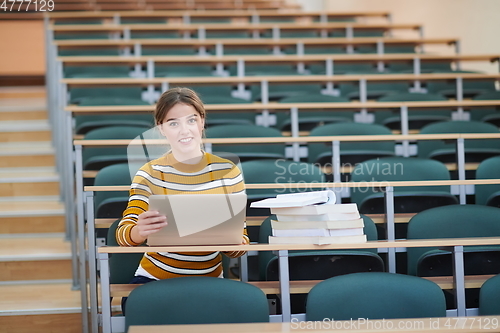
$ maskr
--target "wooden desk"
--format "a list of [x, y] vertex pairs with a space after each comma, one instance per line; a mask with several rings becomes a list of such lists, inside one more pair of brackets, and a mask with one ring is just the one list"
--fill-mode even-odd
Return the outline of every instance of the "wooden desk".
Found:
[[462, 333], [475, 332], [497, 332], [500, 328], [500, 316], [476, 316], [472, 317], [451, 317], [407, 319], [375, 320], [360, 319], [355, 321], [300, 322], [296, 321], [289, 323], [259, 323], [237, 324], [214, 324], [192, 325], [169, 325], [147, 326], [130, 326], [128, 333], [185, 333], [189, 332], [222, 333], [227, 333], [231, 332], [240, 333], [260, 332], [265, 333], [298, 332], [320, 332], [329, 333], [333, 332], [352, 333], [354, 332], [359, 333], [363, 332], [368, 333], [393, 331], [396, 332], [458, 332]]

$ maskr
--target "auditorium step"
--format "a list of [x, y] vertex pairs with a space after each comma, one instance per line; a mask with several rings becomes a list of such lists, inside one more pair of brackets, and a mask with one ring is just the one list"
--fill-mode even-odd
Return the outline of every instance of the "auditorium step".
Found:
[[27, 141], [29, 142], [0, 142], [0, 168], [4, 168], [11, 167], [15, 168], [24, 167], [46, 167], [55, 165], [55, 152], [50, 141], [37, 141], [33, 142]]
[[79, 333], [82, 331], [81, 320], [81, 307], [80, 292], [71, 289], [71, 283], [68, 281], [56, 281], [52, 283], [20, 284], [0, 285], [0, 295], [2, 295], [0, 302], [0, 322], [2, 323], [0, 331], [12, 333], [21, 332], [52, 332]]
[[39, 141], [51, 141], [51, 134], [49, 122], [46, 120], [9, 120], [7, 121], [0, 121], [0, 142], [16, 142]]
[[65, 239], [65, 209], [60, 197], [60, 178], [55, 167], [55, 152], [51, 140], [51, 129], [48, 121], [44, 87], [12, 87], [0, 89], [0, 296], [0, 330], [14, 333], [29, 332], [81, 332], [81, 292], [72, 288], [71, 243]]

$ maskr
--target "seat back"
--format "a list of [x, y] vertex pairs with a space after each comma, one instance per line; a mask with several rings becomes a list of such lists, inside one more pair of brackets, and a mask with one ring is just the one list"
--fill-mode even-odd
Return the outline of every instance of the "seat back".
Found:
[[[475, 185], [475, 194], [476, 204], [487, 205], [496, 207], [500, 207], [500, 184], [493, 184], [491, 185]], [[481, 162], [478, 167], [476, 171], [476, 179], [496, 179], [500, 178], [500, 156], [496, 156], [487, 159]]]
[[[395, 149], [395, 143], [392, 141], [376, 141], [372, 142], [341, 142], [340, 147], [341, 165], [349, 164], [353, 165], [357, 163], [374, 158], [394, 155]], [[326, 136], [349, 135], [391, 135], [392, 133], [389, 129], [383, 126], [375, 124], [357, 123], [348, 123], [340, 123], [328, 124], [314, 128], [309, 135], [312, 136]], [[312, 163], [328, 164], [332, 164], [332, 148], [330, 143], [308, 143], [308, 161]]]
[[500, 274], [489, 279], [481, 286], [479, 298], [479, 315], [483, 316], [492, 315], [500, 315], [500, 302], [498, 301], [500, 298]]
[[[376, 249], [350, 250], [290, 251], [289, 256], [289, 271], [291, 280], [322, 280], [335, 276], [357, 272], [384, 271], [384, 264]], [[279, 268], [278, 257], [270, 251], [259, 251], [258, 255], [259, 265], [259, 274], [261, 279], [270, 281], [274, 280], [278, 280], [279, 272]], [[271, 220], [276, 220], [276, 215], [271, 215], [262, 222], [259, 231], [259, 243], [268, 243], [268, 237], [272, 235]], [[363, 230], [368, 240], [377, 240], [377, 230], [373, 221], [367, 216], [362, 215], [364, 226]]]
[[370, 272], [368, 273], [357, 273], [333, 277], [319, 283], [310, 290], [307, 300], [306, 320], [311, 321], [321, 321], [326, 318], [338, 320], [348, 320], [361, 318], [370, 319], [424, 318], [429, 317], [442, 317], [446, 315], [445, 299], [441, 288], [433, 282], [418, 277], [382, 272]]
[[132, 325], [198, 324], [221, 323], [236, 323], [269, 322], [269, 307], [265, 294], [258, 288], [244, 282], [212, 277], [181, 277], [176, 278], [154, 281], [138, 287], [131, 292], [128, 298], [126, 306], [126, 328]]
[[[270, 159], [284, 158], [285, 154], [285, 146], [282, 142], [277, 144], [255, 144], [213, 145], [213, 151], [215, 155], [218, 152], [227, 152], [235, 154], [239, 157], [241, 161], [245, 161], [255, 159], [272, 158]], [[235, 124], [228, 124], [226, 125], [212, 126], [206, 129], [206, 134], [207, 138], [220, 138], [269, 137], [282, 137], [281, 132], [277, 129], [250, 124], [243, 125]]]
[[[114, 218], [122, 216], [123, 212], [126, 208], [129, 196], [128, 192], [120, 191], [96, 191], [94, 203], [95, 205], [95, 218]], [[131, 183], [131, 177], [128, 163], [119, 163], [104, 167], [98, 172], [94, 182], [94, 186], [104, 186], [125, 185], [129, 186]]]
[[[425, 126], [421, 129], [420, 134], [464, 133], [499, 133], [498, 129], [494, 125], [477, 121], [449, 121], [445, 122], [438, 122]], [[446, 142], [443, 140], [422, 140], [418, 142], [418, 156], [424, 158], [430, 158], [446, 162], [456, 162], [456, 143], [454, 139], [452, 142]], [[464, 141], [466, 162], [479, 162], [489, 157], [500, 154], [500, 140], [496, 139], [472, 139]]]
[[[386, 157], [369, 160], [362, 162], [356, 165], [351, 174], [351, 178], [353, 182], [388, 181], [450, 180], [449, 172], [445, 165], [440, 162], [434, 160], [428, 159], [397, 157]], [[457, 198], [451, 194], [449, 186], [410, 186], [406, 187], [394, 187], [395, 205], [395, 213], [401, 213], [417, 212], [432, 207], [458, 203]], [[377, 189], [364, 187], [361, 186], [351, 189], [351, 200], [357, 203], [361, 213], [382, 213], [385, 211], [384, 194]]]
[[[128, 284], [133, 278], [141, 260], [144, 254], [142, 253], [114, 253], [109, 255], [110, 284]], [[107, 232], [106, 245], [109, 246], [117, 246], [119, 245], [116, 240], [116, 230], [120, 221], [120, 218], [112, 223]]]
[[[470, 205], [454, 205], [432, 208], [419, 213], [412, 217], [408, 224], [407, 239], [413, 239], [457, 238], [474, 237], [496, 237], [500, 236], [500, 224], [498, 220], [500, 213], [500, 208], [468, 204]], [[443, 260], [440, 265], [448, 265], [448, 272], [444, 272], [444, 275], [451, 275], [451, 256], [447, 251], [436, 252], [437, 248], [407, 248], [408, 262], [408, 274], [415, 275], [419, 274], [419, 269], [423, 271], [424, 266], [426, 257], [431, 257], [437, 254], [448, 255], [447, 263]], [[499, 251], [498, 247], [483, 247], [483, 250], [494, 250]], [[477, 252], [478, 247], [471, 247], [471, 252]], [[465, 266], [474, 265], [474, 262], [468, 263], [466, 261]], [[495, 259], [499, 268], [498, 259]], [[463, 249], [467, 252], [469, 247]], [[477, 256], [471, 256], [471, 258], [477, 258]]]
[[[108, 165], [119, 163], [125, 163], [128, 161], [127, 150], [127, 146], [116, 146], [112, 147], [85, 147], [82, 152], [82, 161], [84, 170], [99, 170]], [[95, 129], [90, 131], [85, 135], [84, 140], [101, 140], [124, 139], [129, 139], [131, 140], [141, 135], [148, 130], [147, 128], [138, 126], [108, 126]]]

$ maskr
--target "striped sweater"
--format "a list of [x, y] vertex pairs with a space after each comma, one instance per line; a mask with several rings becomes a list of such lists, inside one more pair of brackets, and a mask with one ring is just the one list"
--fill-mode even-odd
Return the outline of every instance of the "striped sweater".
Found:
[[[140, 245], [131, 240], [131, 230], [135, 225], [140, 214], [148, 210], [149, 204], [149, 195], [154, 194], [176, 194], [199, 193], [215, 194], [222, 193], [237, 193], [245, 190], [242, 174], [236, 165], [230, 161], [205, 152], [202, 160], [197, 164], [192, 165], [181, 163], [175, 160], [174, 155], [170, 153], [144, 165], [136, 174], [131, 185], [130, 194], [128, 205], [118, 226], [116, 236], [118, 243], [122, 246], [136, 246]], [[222, 258], [220, 252], [199, 252], [179, 253], [163, 252], [159, 253], [153, 252], [147, 252], [142, 259], [135, 275], [145, 276], [154, 279], [164, 279], [189, 275], [200, 276], [222, 276]], [[244, 252], [234, 252], [224, 253], [233, 258], [243, 255]], [[246, 230], [242, 230], [242, 241], [249, 243]]]

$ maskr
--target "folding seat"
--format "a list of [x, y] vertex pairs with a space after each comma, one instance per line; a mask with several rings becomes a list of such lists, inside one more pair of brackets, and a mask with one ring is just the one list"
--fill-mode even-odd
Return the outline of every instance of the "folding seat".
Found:
[[[408, 112], [408, 125], [410, 130], [419, 129], [428, 124], [433, 122], [451, 120], [451, 111], [444, 109], [420, 108], [414, 111], [410, 108]], [[437, 94], [432, 94], [412, 93], [408, 92], [396, 92], [387, 94], [378, 99], [379, 102], [394, 102], [427, 101], [447, 101], [448, 99], [441, 95]], [[400, 112], [399, 108], [393, 111], [394, 116], [393, 116], [386, 112], [375, 112], [375, 122], [393, 129], [401, 129], [401, 121]]]
[[[322, 111], [299, 111], [298, 119], [299, 130], [304, 131], [308, 131], [317, 126], [322, 124], [334, 122], [351, 122], [354, 117], [354, 111], [336, 111], [338, 110], [329, 111], [327, 108]], [[310, 92], [312, 93], [303, 93], [283, 98], [278, 101], [281, 103], [349, 103], [348, 99], [344, 97], [339, 97]], [[283, 131], [289, 131], [291, 128], [291, 120], [289, 112], [277, 112], [277, 123], [276, 127]]]
[[[341, 165], [354, 165], [363, 161], [379, 157], [393, 156], [395, 153], [395, 141], [363, 141], [361, 142], [340, 142], [340, 161]], [[350, 122], [343, 122], [323, 125], [313, 128], [309, 134], [310, 137], [317, 136], [336, 136], [351, 135], [355, 136], [364, 135], [392, 135], [392, 131], [382, 125]], [[308, 143], [308, 161], [311, 163], [318, 163], [322, 165], [332, 165], [332, 148], [331, 143]]]
[[[341, 275], [360, 272], [384, 272], [384, 263], [382, 259], [378, 254], [376, 249], [353, 249], [349, 250], [289, 251], [289, 277], [291, 281], [296, 280], [322, 280]], [[259, 251], [258, 256], [258, 261], [259, 279], [266, 281], [275, 281], [279, 280], [279, 269], [278, 256], [270, 251]], [[259, 243], [268, 243], [268, 237], [272, 235], [271, 220], [276, 220], [276, 215], [271, 215], [263, 221], [260, 227], [259, 234]], [[304, 313], [307, 294], [291, 294], [292, 313]], [[363, 231], [368, 240], [378, 240], [377, 231], [374, 223], [369, 217], [362, 215], [364, 226]], [[269, 299], [278, 298], [278, 295], [268, 295]]]
[[[475, 203], [481, 205], [485, 205], [492, 206], [500, 208], [500, 184], [492, 184], [490, 185], [475, 185]], [[479, 165], [476, 170], [476, 179], [500, 179], [500, 156], [495, 156], [482, 161]]]
[[[285, 143], [275, 144], [254, 144], [232, 144], [226, 145], [216, 144], [212, 145], [212, 150], [214, 154], [218, 155], [221, 153], [231, 153], [237, 155], [241, 161], [245, 161], [257, 159], [273, 159], [285, 158]], [[282, 137], [281, 132], [274, 128], [266, 127], [250, 124], [231, 124], [227, 125], [220, 125], [207, 128], [206, 133], [207, 138], [224, 138], [265, 137]]]
[[[492, 108], [491, 106], [486, 108], [471, 108], [470, 113], [471, 119], [475, 120], [479, 120], [485, 122], [490, 123], [496, 126], [496, 127], [500, 127], [500, 113], [497, 107]], [[500, 100], [500, 91], [490, 91], [488, 92], [484, 92], [474, 97], [473, 100]]]
[[381, 272], [357, 273], [333, 277], [314, 286], [309, 293], [307, 300], [306, 320], [311, 321], [321, 321], [332, 318], [336, 320], [358, 320], [359, 318], [372, 319], [425, 318], [446, 316], [445, 300], [441, 288], [433, 282], [422, 278], [400, 274]]
[[500, 315], [500, 304], [498, 300], [500, 296], [500, 274], [492, 277], [485, 282], [481, 287], [479, 297], [479, 316]]
[[[476, 121], [449, 121], [445, 122], [438, 122], [424, 126], [419, 133], [424, 134], [461, 133], [499, 133], [498, 128], [490, 124]], [[456, 142], [449, 142], [445, 140], [422, 140], [417, 142], [418, 148], [418, 156], [424, 158], [432, 158], [447, 163], [451, 163], [456, 162]], [[465, 141], [464, 145], [465, 149], [465, 162], [479, 162], [487, 158], [500, 154], [500, 139], [470, 139]]]
[[[498, 219], [500, 208], [480, 205], [468, 204], [466, 205], [454, 205], [432, 208], [419, 213], [410, 219], [408, 226], [407, 239], [413, 239], [462, 238], [475, 237], [500, 237], [500, 226]], [[432, 276], [453, 276], [452, 251], [435, 248], [427, 247], [425, 248], [407, 248], [408, 262], [408, 274], [425, 277]], [[465, 275], [487, 275], [500, 273], [500, 246], [464, 246], [464, 269]], [[468, 308], [478, 308], [478, 289], [466, 289], [466, 304]], [[453, 307], [451, 296], [448, 292], [448, 308]]]
[[[383, 157], [362, 162], [356, 165], [351, 174], [351, 181], [360, 183], [359, 187], [352, 188], [351, 193], [351, 201], [357, 203], [359, 209], [361, 213], [385, 213], [384, 193], [375, 188], [362, 187], [363, 182], [413, 181], [430, 180], [450, 180], [450, 175], [448, 169], [444, 164], [436, 160], [408, 157]], [[412, 213], [438, 206], [454, 204], [458, 203], [457, 198], [451, 194], [449, 186], [411, 186], [407, 187], [394, 187], [394, 207], [395, 213]]]
[[196, 276], [194, 277], [183, 277], [153, 281], [140, 286], [133, 290], [129, 295], [126, 306], [125, 325], [127, 330], [130, 325], [154, 325], [236, 323], [269, 322], [269, 306], [265, 295], [259, 288], [244, 282], [220, 278]]

